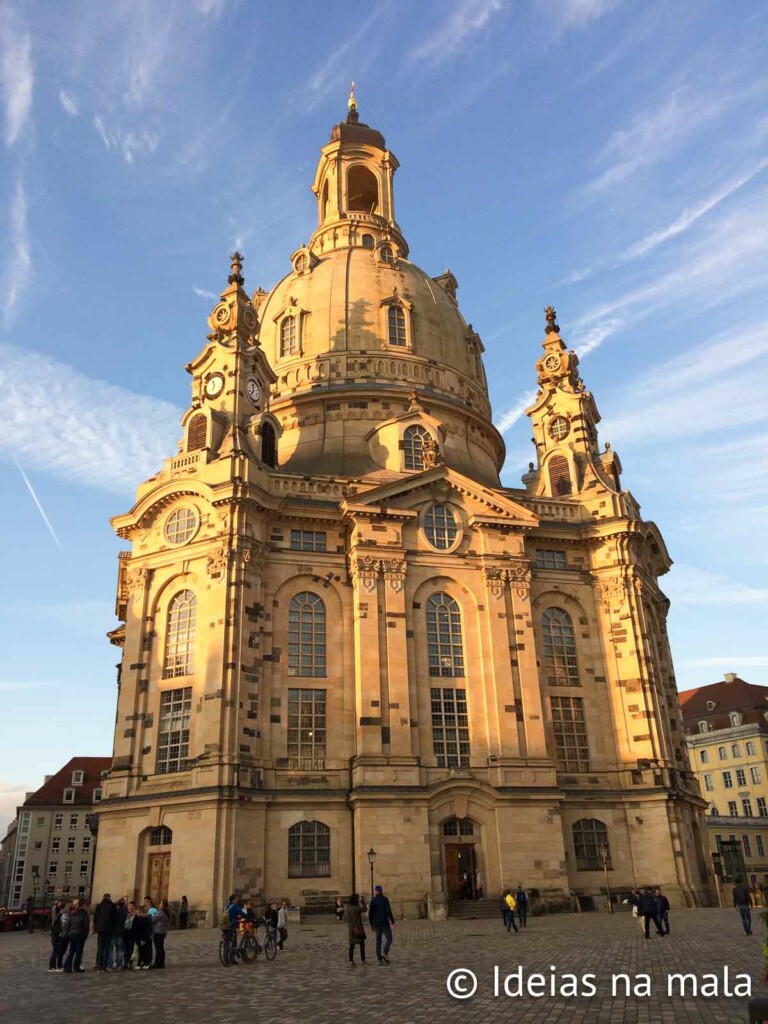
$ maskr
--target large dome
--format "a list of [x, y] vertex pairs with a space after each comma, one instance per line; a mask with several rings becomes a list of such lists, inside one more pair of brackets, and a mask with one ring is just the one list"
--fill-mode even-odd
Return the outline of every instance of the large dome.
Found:
[[439, 444], [444, 462], [482, 482], [496, 487], [505, 447], [493, 425], [482, 361], [482, 342], [460, 313], [456, 300], [457, 281], [449, 271], [432, 278], [408, 259], [408, 246], [394, 218], [393, 176], [398, 165], [379, 133], [370, 129], [363, 139], [336, 130], [322, 152], [313, 188], [318, 200], [318, 227], [309, 244], [291, 255], [292, 270], [267, 294], [253, 295], [259, 311], [261, 346], [278, 379], [271, 396], [271, 408], [283, 428], [279, 463], [289, 471], [351, 476], [397, 472], [400, 463], [371, 433], [379, 424], [422, 412], [431, 422], [425, 428]]

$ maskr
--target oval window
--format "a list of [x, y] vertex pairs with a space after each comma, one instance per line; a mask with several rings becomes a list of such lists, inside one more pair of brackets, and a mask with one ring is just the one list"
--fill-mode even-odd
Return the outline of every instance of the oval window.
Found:
[[183, 544], [189, 541], [196, 532], [198, 524], [198, 517], [196, 511], [192, 508], [186, 507], [175, 510], [169, 517], [165, 526], [165, 537], [172, 544]]
[[454, 544], [458, 531], [457, 521], [452, 511], [447, 505], [435, 504], [425, 512], [423, 523], [424, 532], [430, 544], [435, 548], [441, 550], [447, 550]]

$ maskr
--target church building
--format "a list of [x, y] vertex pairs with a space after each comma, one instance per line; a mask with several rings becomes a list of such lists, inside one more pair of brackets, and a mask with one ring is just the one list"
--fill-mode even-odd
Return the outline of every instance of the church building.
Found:
[[319, 223], [309, 242], [292, 253], [285, 277], [269, 292], [247, 293], [238, 252], [200, 353], [186, 366], [192, 385], [178, 452], [138, 488], [135, 505], [112, 523], [131, 548], [120, 554], [116, 611], [122, 623], [109, 637], [122, 651], [113, 759], [102, 786], [94, 891], [179, 900], [181, 894], [213, 924], [230, 892], [310, 906], [371, 887], [371, 868], [399, 914], [443, 916], [479, 870], [487, 897], [521, 881], [544, 902], [567, 902], [573, 892], [605, 905], [606, 880], [613, 893], [641, 884], [662, 885], [676, 907], [709, 902], [711, 873], [702, 838], [702, 799], [689, 763], [665, 623], [668, 605], [657, 581], [672, 565], [660, 533], [622, 483], [619, 456], [597, 440], [598, 408], [548, 306], [542, 348], [534, 367], [539, 391], [530, 409], [533, 460], [520, 489], [500, 485], [505, 446], [492, 420], [480, 338], [458, 309], [456, 277], [449, 271], [433, 277], [414, 264], [395, 214], [395, 158], [380, 132], [361, 122], [353, 93], [347, 116], [322, 149], [313, 184]]

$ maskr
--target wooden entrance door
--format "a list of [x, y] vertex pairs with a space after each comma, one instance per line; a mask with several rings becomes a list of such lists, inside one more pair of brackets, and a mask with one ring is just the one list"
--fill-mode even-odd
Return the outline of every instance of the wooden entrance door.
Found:
[[471, 892], [474, 896], [475, 853], [473, 844], [462, 844], [446, 843], [444, 848], [446, 879], [446, 886], [450, 899], [468, 898], [468, 891], [464, 888], [463, 875], [467, 875], [471, 885]]
[[171, 852], [151, 854], [149, 860], [149, 879], [148, 894], [153, 901], [157, 903], [164, 899], [168, 899], [171, 856]]

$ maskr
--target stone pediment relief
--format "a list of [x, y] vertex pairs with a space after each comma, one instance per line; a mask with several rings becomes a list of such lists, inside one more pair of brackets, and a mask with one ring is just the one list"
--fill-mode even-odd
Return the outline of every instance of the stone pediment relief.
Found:
[[447, 466], [437, 466], [419, 474], [383, 485], [342, 503], [342, 510], [351, 514], [395, 514], [419, 509], [427, 502], [448, 502], [452, 496], [460, 501], [468, 517], [468, 525], [479, 524], [496, 526], [505, 524], [531, 528], [538, 525], [539, 517], [529, 509], [498, 492], [485, 488]]

